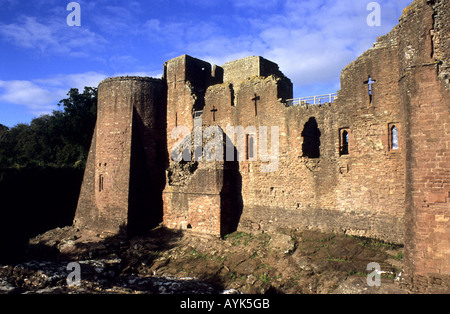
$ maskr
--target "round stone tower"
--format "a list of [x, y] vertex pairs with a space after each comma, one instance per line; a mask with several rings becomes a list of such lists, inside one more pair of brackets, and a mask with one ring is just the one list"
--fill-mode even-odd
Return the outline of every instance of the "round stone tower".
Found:
[[[137, 77], [118, 77], [107, 79], [100, 83], [98, 89], [98, 111], [96, 128], [90, 152], [75, 220], [76, 225], [101, 231], [116, 232], [120, 229], [125, 227], [132, 232], [154, 225], [160, 222], [162, 214], [161, 192], [164, 186], [164, 166], [165, 138], [166, 94], [164, 81], [160, 79]], [[82, 193], [85, 188], [90, 193]]]

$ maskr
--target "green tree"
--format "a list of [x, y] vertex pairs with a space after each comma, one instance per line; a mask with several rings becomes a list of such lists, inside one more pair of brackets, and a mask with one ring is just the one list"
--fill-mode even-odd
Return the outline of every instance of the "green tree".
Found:
[[50, 129], [52, 133], [50, 137], [59, 141], [57, 150], [54, 157], [57, 165], [84, 166], [86, 162], [96, 121], [97, 107], [97, 88], [86, 87], [81, 94], [78, 89], [71, 89], [68, 93], [68, 98], [61, 100], [58, 105], [64, 110], [53, 112], [54, 121]]
[[64, 108], [63, 119], [65, 124], [63, 129], [65, 130], [65, 138], [71, 143], [75, 143], [79, 145], [83, 148], [85, 154], [87, 154], [92, 138], [92, 136], [96, 121], [97, 107], [97, 88], [85, 87], [83, 93], [79, 93], [78, 89], [71, 89], [68, 94], [69, 97], [60, 101], [59, 105]]
[[30, 165], [34, 160], [38, 154], [39, 149], [35, 138], [30, 125], [24, 124], [19, 124], [10, 130], [10, 134], [12, 138], [13, 153], [16, 157], [14, 161], [14, 165]]
[[31, 121], [30, 126], [37, 145], [37, 149], [34, 162], [40, 165], [47, 165], [56, 166], [61, 165], [56, 158], [58, 152], [64, 144], [64, 142], [61, 134], [62, 132], [60, 125], [58, 116], [54, 114], [52, 115], [44, 115]]
[[4, 134], [6, 134], [9, 129], [7, 126], [0, 124], [0, 140], [1, 138]]
[[9, 129], [9, 128], [1, 124], [0, 125], [0, 169], [7, 167], [8, 163], [7, 150], [6, 143], [6, 139]]
[[50, 115], [46, 115], [33, 119], [30, 124], [19, 124], [10, 129], [0, 124], [0, 168], [11, 167], [41, 166], [62, 167], [83, 167], [86, 162], [96, 120], [97, 106], [97, 88], [85, 87], [84, 92], [80, 94], [78, 89], [71, 89], [68, 93], [68, 98], [61, 100], [58, 105], [63, 109], [55, 111]]

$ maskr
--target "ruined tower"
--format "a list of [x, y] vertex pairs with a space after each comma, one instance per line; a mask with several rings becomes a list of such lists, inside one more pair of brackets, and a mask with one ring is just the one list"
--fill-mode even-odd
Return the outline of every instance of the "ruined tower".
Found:
[[165, 128], [166, 106], [165, 108], [166, 87], [163, 80], [158, 79], [134, 77], [118, 77], [107, 79], [100, 83], [98, 90], [98, 117], [83, 182], [77, 211], [75, 219], [75, 225], [101, 231], [116, 232], [123, 227], [128, 227], [135, 231], [157, 225], [162, 220], [162, 207], [161, 192], [164, 186], [164, 158], [166, 149]]
[[[242, 195], [243, 183], [240, 162], [236, 159], [230, 160], [225, 157], [227, 147], [225, 143], [228, 139], [234, 154], [236, 141], [233, 134], [231, 139], [227, 138], [225, 121], [231, 124], [233, 118], [240, 117], [242, 127], [257, 122], [251, 119], [257, 109], [252, 98], [257, 98], [261, 118], [270, 116], [269, 104], [284, 107], [283, 101], [292, 97], [292, 82], [280, 72], [277, 64], [258, 56], [248, 57], [228, 63], [221, 67], [212, 65], [185, 55], [166, 62], [165, 67], [168, 89], [167, 113], [168, 111], [167, 126], [168, 147], [172, 148], [181, 137], [172, 138], [173, 129], [183, 126], [189, 132], [188, 137], [189, 162], [175, 162], [170, 149], [170, 163], [167, 173], [167, 183], [163, 194], [164, 204], [164, 224], [171, 228], [191, 229], [198, 232], [221, 235], [237, 230], [244, 205]], [[207, 162], [204, 153], [206, 142], [204, 133], [209, 126], [215, 126], [220, 134], [223, 144], [220, 157], [213, 161]], [[242, 114], [246, 109], [252, 114]], [[241, 154], [245, 154], [241, 149]]]
[[[216, 169], [215, 165], [199, 163], [194, 161], [191, 143], [191, 133], [194, 129], [195, 112], [202, 112], [204, 105], [204, 97], [206, 90], [212, 79], [212, 69], [210, 63], [184, 55], [166, 62], [164, 66], [165, 75], [167, 82], [167, 135], [169, 151], [169, 167], [167, 173], [167, 183], [163, 194], [164, 206], [164, 223], [168, 228], [182, 229], [193, 228], [197, 231], [216, 234], [220, 234], [220, 198], [219, 194], [221, 185], [219, 174], [220, 168]], [[171, 150], [179, 140], [185, 137], [188, 142], [188, 152], [189, 158], [185, 158], [182, 162], [174, 161]], [[190, 133], [172, 137], [173, 131], [182, 127]]]

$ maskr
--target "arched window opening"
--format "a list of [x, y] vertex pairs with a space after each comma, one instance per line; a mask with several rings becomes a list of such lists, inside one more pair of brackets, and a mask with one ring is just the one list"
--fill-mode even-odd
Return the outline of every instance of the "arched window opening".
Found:
[[318, 126], [317, 120], [313, 117], [306, 122], [302, 133], [302, 137], [304, 138], [302, 147], [303, 157], [314, 158], [320, 158], [320, 146], [321, 144], [320, 139], [321, 133]]
[[343, 130], [341, 133], [341, 142], [340, 155], [349, 155], [349, 133], [347, 130]]
[[394, 124], [391, 129], [391, 149], [394, 150], [398, 150], [399, 148], [399, 140], [398, 129]]

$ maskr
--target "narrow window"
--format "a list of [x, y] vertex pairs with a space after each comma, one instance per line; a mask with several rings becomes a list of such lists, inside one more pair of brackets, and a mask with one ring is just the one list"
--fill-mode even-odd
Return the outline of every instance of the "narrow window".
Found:
[[251, 160], [255, 158], [255, 141], [254, 136], [253, 134], [249, 134], [248, 133], [246, 142], [247, 146], [247, 159], [250, 160]]
[[398, 133], [398, 129], [395, 125], [391, 127], [391, 149], [394, 150], [398, 150], [399, 148], [399, 140]]
[[104, 179], [103, 175], [99, 175], [99, 192], [102, 192], [104, 189], [104, 184], [103, 186], [104, 180]]
[[340, 150], [340, 155], [349, 155], [349, 135], [348, 130], [342, 130], [341, 133], [341, 138], [340, 143], [341, 141]]
[[229, 87], [230, 88], [230, 92], [231, 106], [234, 106], [232, 107], [236, 106], [236, 102], [235, 93], [233, 87], [233, 86], [231, 83]]

